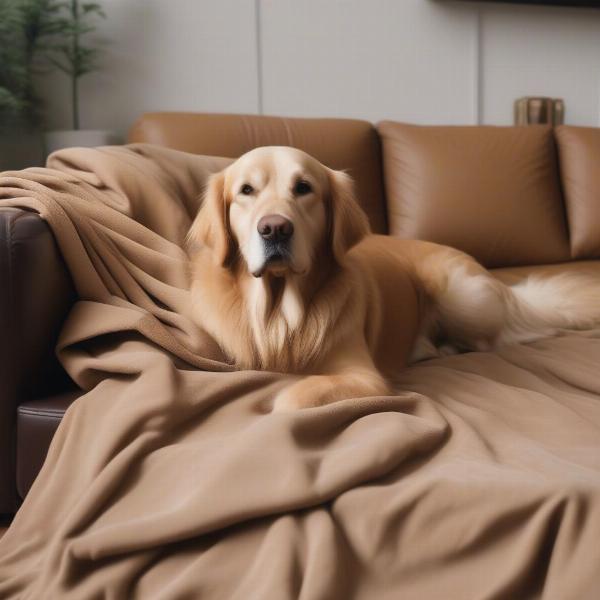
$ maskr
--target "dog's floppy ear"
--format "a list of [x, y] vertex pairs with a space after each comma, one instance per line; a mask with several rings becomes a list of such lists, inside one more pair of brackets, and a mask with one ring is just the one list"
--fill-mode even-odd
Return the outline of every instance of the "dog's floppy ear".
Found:
[[359, 205], [355, 198], [352, 178], [344, 172], [330, 170], [329, 174], [330, 178], [331, 202], [330, 209], [331, 213], [330, 218], [331, 241], [334, 257], [338, 263], [342, 263], [345, 255], [350, 248], [356, 244], [366, 235], [371, 232], [367, 216]]
[[224, 187], [225, 181], [224, 173], [220, 172], [210, 176], [203, 200], [201, 208], [190, 229], [187, 236], [188, 242], [197, 243], [212, 250], [217, 265], [227, 266], [232, 257], [234, 249], [228, 222], [228, 213]]

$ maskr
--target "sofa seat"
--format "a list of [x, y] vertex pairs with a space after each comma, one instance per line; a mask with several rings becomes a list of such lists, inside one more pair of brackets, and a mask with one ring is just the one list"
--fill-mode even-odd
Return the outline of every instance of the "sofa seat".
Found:
[[506, 284], [511, 285], [518, 283], [528, 276], [533, 275], [551, 276], [563, 273], [569, 273], [600, 277], [600, 260], [581, 260], [562, 263], [543, 265], [500, 268], [492, 269], [491, 272], [499, 279]]
[[50, 397], [23, 402], [18, 408], [17, 415], [17, 472], [16, 476], [17, 490], [21, 498], [25, 497], [38, 474], [46, 457], [51, 441], [68, 407], [82, 394], [81, 390], [73, 390]]
[[[255, 147], [266, 145], [293, 145], [308, 152], [332, 168], [346, 169], [355, 180], [357, 196], [375, 231], [452, 245], [474, 256], [506, 283], [515, 283], [530, 272], [558, 272], [564, 269], [600, 273], [600, 263], [590, 259], [600, 258], [600, 221], [595, 194], [598, 185], [596, 164], [600, 148], [600, 128], [530, 126], [526, 127], [467, 127], [419, 126], [385, 122], [376, 127], [367, 122], [343, 119], [300, 119], [251, 115], [217, 115], [182, 113], [154, 113], [143, 115], [131, 128], [128, 142], [157, 144], [190, 153], [234, 158]], [[53, 352], [61, 326], [77, 296], [60, 252], [44, 219], [30, 211], [12, 207], [0, 209], [0, 290], [4, 335], [0, 342], [0, 513], [12, 514], [29, 486], [28, 482], [39, 467], [61, 412], [60, 403], [50, 419], [37, 419], [35, 405], [26, 404], [18, 424], [28, 432], [31, 419], [43, 430], [45, 443], [16, 437], [17, 409], [27, 398], [51, 397], [73, 385], [57, 363]], [[34, 465], [29, 462], [29, 444], [41, 450]], [[548, 267], [504, 267], [562, 261]], [[16, 481], [17, 460], [20, 474], [19, 493]]]
[[[66, 410], [83, 392], [79, 390], [74, 390], [46, 398], [24, 402], [18, 407], [17, 426], [18, 435], [17, 454], [17, 489], [21, 498], [25, 497], [43, 464], [51, 441]], [[515, 284], [531, 274], [552, 275], [563, 273], [577, 273], [600, 276], [600, 260], [589, 260], [540, 266], [528, 266], [493, 269], [491, 273], [506, 284]]]

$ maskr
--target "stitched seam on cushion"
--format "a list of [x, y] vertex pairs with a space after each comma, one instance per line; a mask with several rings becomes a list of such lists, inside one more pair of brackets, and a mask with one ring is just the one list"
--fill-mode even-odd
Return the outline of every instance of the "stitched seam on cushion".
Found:
[[20, 405], [17, 411], [21, 413], [34, 414], [64, 414], [66, 410], [47, 408], [41, 408], [37, 409], [37, 408], [25, 405]]
[[53, 412], [31, 411], [25, 410], [21, 408], [19, 410], [19, 415], [23, 415], [31, 417], [35, 417], [52, 418], [59, 420], [63, 419], [64, 413], [58, 412]]
[[14, 256], [12, 244], [14, 219], [10, 218], [5, 220], [5, 233], [4, 238], [5, 242], [6, 272], [7, 279], [6, 286], [6, 292], [7, 310], [6, 319], [4, 326], [8, 334], [4, 339], [12, 339], [11, 336], [13, 329], [12, 325], [13, 321], [12, 317], [14, 306], [14, 283], [12, 278], [14, 270], [13, 265]]
[[[6, 300], [7, 307], [9, 306], [10, 290], [11, 284], [10, 280], [9, 255], [10, 246], [9, 237], [9, 219], [3, 219], [4, 233], [0, 238], [4, 243], [2, 248], [0, 248], [0, 252], [6, 258], [6, 272], [8, 281], [4, 289], [4, 293]], [[5, 314], [4, 318], [0, 319], [0, 326], [2, 329], [6, 328], [8, 334], [9, 320]], [[6, 356], [0, 353], [0, 359], [4, 368], [0, 368], [0, 375], [4, 369]], [[8, 340], [8, 335], [3, 338]], [[0, 270], [0, 277], [2, 276], [2, 272]]]
[[293, 137], [290, 126], [289, 127], [289, 122], [287, 118], [281, 117], [281, 120], [284, 126], [287, 138], [287, 145], [291, 146], [293, 145], [292, 140]]
[[[19, 214], [15, 219], [10, 218], [5, 221], [5, 251], [7, 275], [6, 290], [7, 311], [6, 318], [4, 325], [8, 334], [4, 339], [14, 341], [14, 318], [15, 294], [13, 277], [14, 269], [14, 252], [13, 243], [14, 223], [19, 218]], [[8, 448], [9, 456], [9, 469], [12, 468], [13, 478], [16, 474], [16, 426], [17, 416], [15, 411], [12, 418], [13, 420], [11, 425], [12, 433]], [[15, 502], [15, 497], [16, 491], [11, 484], [12, 488], [9, 493], [13, 503]], [[11, 392], [16, 395], [16, 382], [13, 380]], [[4, 360], [9, 360], [7, 355]], [[17, 357], [19, 348], [17, 346]]]
[[[11, 220], [7, 225], [8, 263], [8, 304], [9, 308], [8, 313], [9, 317], [7, 325], [10, 332], [9, 339], [13, 340], [14, 338], [13, 334], [15, 330], [14, 325], [14, 318], [10, 317], [14, 315], [15, 299], [15, 294], [13, 277], [14, 269], [14, 248], [12, 243], [14, 234], [14, 224], [17, 219]], [[17, 352], [17, 356], [20, 356], [19, 352]]]

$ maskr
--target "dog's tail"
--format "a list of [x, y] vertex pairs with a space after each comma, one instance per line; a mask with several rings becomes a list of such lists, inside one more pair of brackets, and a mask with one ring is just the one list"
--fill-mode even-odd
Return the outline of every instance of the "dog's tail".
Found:
[[522, 282], [512, 286], [502, 286], [506, 313], [503, 327], [498, 340], [500, 344], [529, 342], [540, 338], [554, 335], [560, 330], [577, 330], [590, 329], [600, 324], [600, 278], [578, 274], [566, 273], [550, 277], [530, 276]]

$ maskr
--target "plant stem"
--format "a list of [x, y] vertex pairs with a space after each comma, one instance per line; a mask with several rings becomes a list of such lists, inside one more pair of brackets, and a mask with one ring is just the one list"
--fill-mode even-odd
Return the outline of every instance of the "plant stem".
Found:
[[78, 131], [80, 127], [79, 120], [79, 107], [78, 84], [78, 80], [77, 76], [73, 73], [71, 83], [72, 90], [73, 124], [73, 128]]
[[71, 0], [71, 9], [72, 19], [75, 26], [72, 37], [72, 46], [73, 68], [71, 75], [73, 121], [73, 128], [78, 131], [80, 127], [79, 118], [79, 102], [78, 83], [79, 71], [78, 67], [79, 53], [79, 9], [78, 0]]

